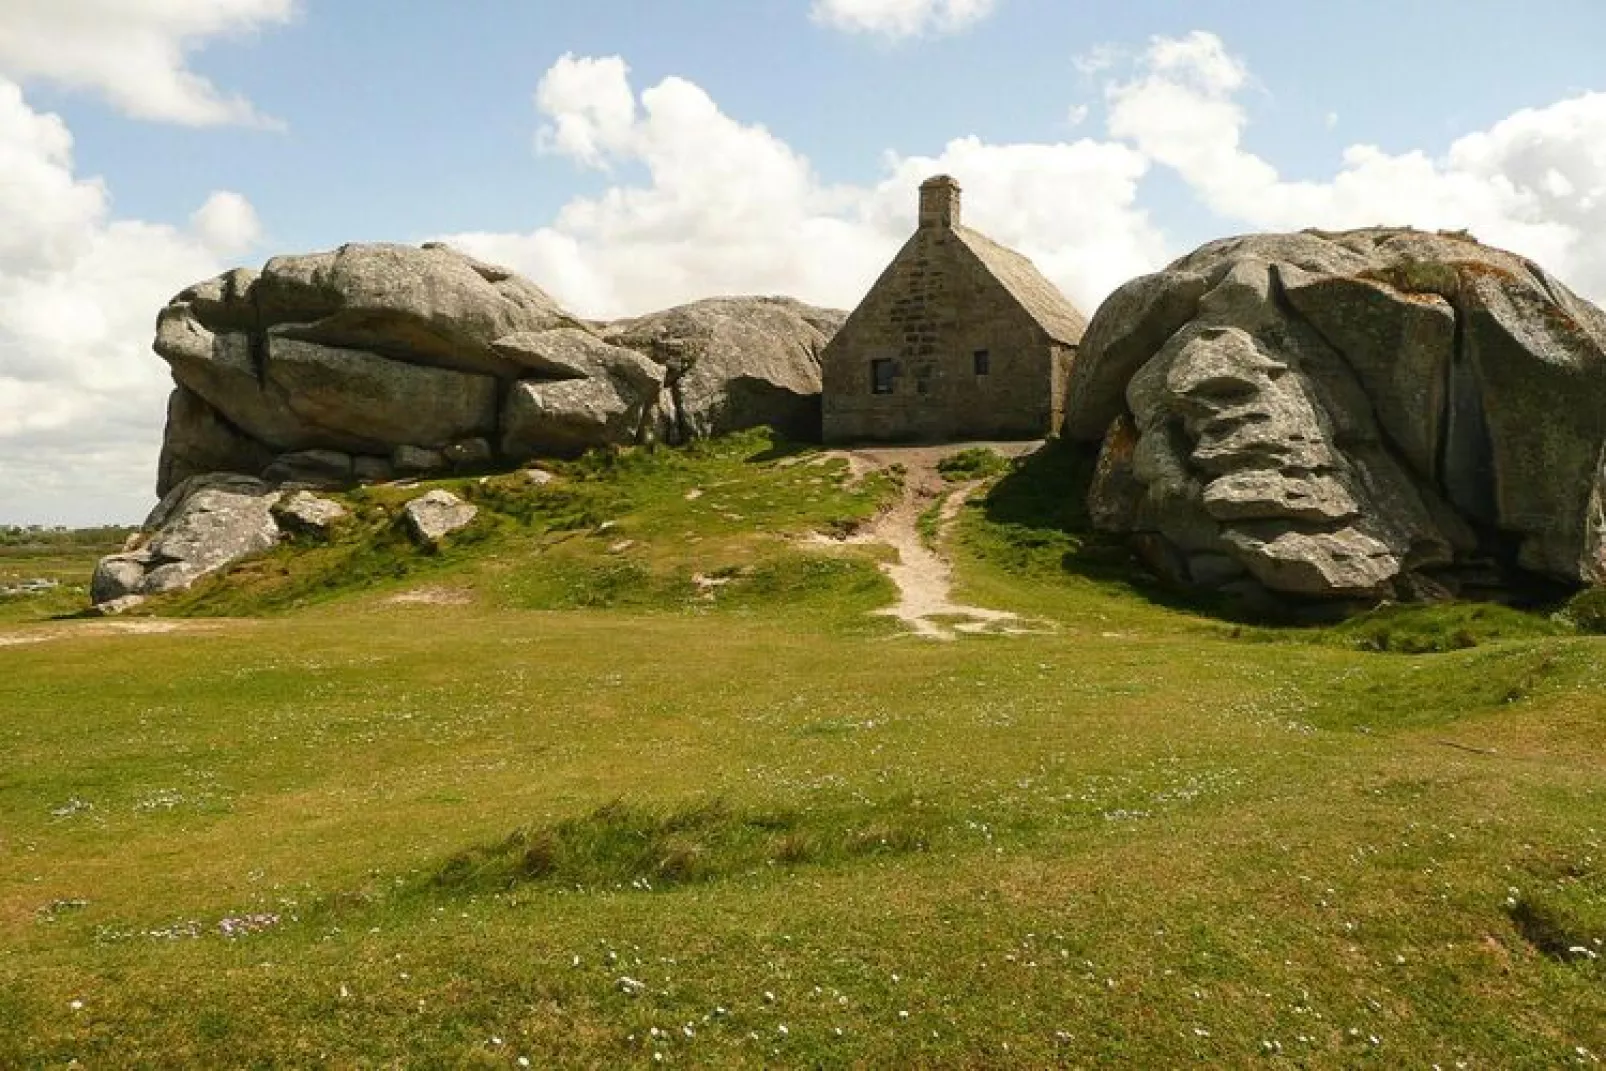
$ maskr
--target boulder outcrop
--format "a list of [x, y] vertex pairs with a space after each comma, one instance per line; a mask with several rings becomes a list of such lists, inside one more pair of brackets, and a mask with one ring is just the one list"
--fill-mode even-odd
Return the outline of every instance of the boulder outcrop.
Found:
[[168, 492], [144, 524], [151, 536], [141, 547], [101, 559], [93, 576], [90, 593], [93, 603], [131, 605], [131, 597], [144, 597], [187, 588], [198, 579], [239, 559], [271, 549], [282, 535], [271, 513], [282, 494], [256, 478], [229, 474], [212, 474], [189, 478]]
[[604, 335], [611, 343], [644, 353], [665, 369], [668, 398], [659, 406], [664, 420], [662, 435], [678, 443], [767, 423], [799, 442], [819, 439], [821, 412], [820, 353], [848, 316], [843, 311], [813, 307], [788, 297], [707, 299], [609, 326]]
[[313, 486], [333, 486], [409, 473], [515, 464], [530, 457], [574, 455], [590, 447], [688, 439], [766, 423], [800, 439], [818, 437], [819, 352], [843, 315], [781, 298], [719, 298], [611, 326], [581, 322], [528, 280], [440, 245], [351, 244], [326, 253], [272, 258], [260, 272], [239, 268], [180, 292], [159, 314], [154, 350], [169, 363], [176, 382], [157, 482], [162, 495], [193, 475], [221, 471]]
[[[91, 601], [101, 613], [119, 613], [133, 608], [152, 596], [186, 589], [205, 576], [275, 547], [288, 534], [325, 539], [352, 516], [342, 504], [304, 490], [288, 490], [257, 478], [229, 473], [214, 473], [187, 478], [167, 494], [145, 521], [144, 533], [128, 544], [128, 549], [101, 559], [91, 580]], [[428, 548], [470, 523], [477, 513], [476, 507], [439, 488], [408, 500], [395, 522]]]
[[1241, 593], [1315, 598], [1433, 597], [1471, 585], [1516, 585], [1537, 577], [1572, 585], [1606, 582], [1606, 316], [1532, 263], [1460, 235], [1376, 229], [1248, 236], [1210, 243], [1158, 273], [1131, 281], [1107, 300], [1088, 327], [1068, 389], [1065, 437], [1100, 446], [1088, 506], [1103, 529], [1129, 534], [1157, 571], [1183, 585]]

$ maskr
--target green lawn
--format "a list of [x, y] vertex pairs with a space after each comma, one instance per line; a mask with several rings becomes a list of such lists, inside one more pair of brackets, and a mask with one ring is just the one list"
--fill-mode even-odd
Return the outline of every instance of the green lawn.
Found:
[[[95, 562], [103, 555], [118, 551], [131, 530], [111, 528], [62, 533], [52, 532], [24, 533], [14, 529], [0, 528], [0, 625], [37, 620], [81, 611], [88, 601], [88, 586]], [[24, 590], [25, 584], [38, 581], [54, 582], [55, 587]]]
[[[1376, 653], [1376, 630], [1250, 630], [1162, 600], [1129, 571], [1119, 550], [1079, 533], [1074, 497], [1043, 490], [1043, 471], [1017, 470], [965, 509], [951, 541], [965, 597], [1038, 620], [1037, 634], [922, 642], [863, 612], [891, 599], [868, 549], [821, 551], [797, 536], [852, 528], [893, 491], [883, 479], [845, 490], [843, 468], [746, 438], [683, 455], [660, 452], [566, 467], [557, 483], [530, 491], [514, 477], [469, 486], [484, 511], [474, 531], [432, 556], [394, 535], [391, 491], [358, 495], [359, 520], [332, 546], [273, 555], [155, 610], [190, 618], [170, 633], [82, 631], [0, 652], [0, 1066], [521, 1066], [739, 1065], [870, 1066], [1216, 1065], [1553, 1067], [1606, 1056], [1606, 644], [1532, 614], [1437, 630], [1418, 617], [1389, 634], [1450, 635], [1447, 654]], [[12, 634], [105, 625], [6, 624]]]

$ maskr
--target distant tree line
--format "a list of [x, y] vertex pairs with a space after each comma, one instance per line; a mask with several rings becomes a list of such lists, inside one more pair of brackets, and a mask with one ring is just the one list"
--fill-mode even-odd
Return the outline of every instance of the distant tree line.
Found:
[[103, 526], [73, 529], [62, 525], [0, 525], [0, 547], [48, 548], [53, 547], [70, 548], [120, 546], [137, 528], [129, 526]]

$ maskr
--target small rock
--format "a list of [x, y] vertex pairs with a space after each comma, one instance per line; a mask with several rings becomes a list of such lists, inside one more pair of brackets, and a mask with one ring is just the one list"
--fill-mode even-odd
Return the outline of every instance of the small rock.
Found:
[[554, 474], [545, 470], [537, 468], [525, 469], [525, 475], [530, 485], [535, 486], [544, 486], [553, 482], [556, 478]]
[[290, 494], [273, 508], [273, 517], [284, 527], [311, 535], [326, 536], [334, 525], [349, 516], [348, 511], [338, 503], [303, 490]]
[[100, 616], [115, 616], [136, 608], [146, 601], [146, 597], [138, 594], [131, 594], [121, 596], [98, 603], [91, 607], [91, 613]]
[[133, 551], [104, 557], [98, 563], [92, 578], [90, 590], [92, 601], [98, 604], [108, 602], [137, 592], [150, 564], [150, 554], [144, 551]]
[[623, 539], [612, 544], [608, 549], [608, 553], [613, 554], [621, 554], [630, 549], [636, 545], [636, 541], [631, 539]]
[[406, 521], [414, 537], [423, 543], [433, 546], [449, 535], [467, 526], [477, 514], [477, 508], [445, 490], [437, 489], [408, 502], [403, 510]]

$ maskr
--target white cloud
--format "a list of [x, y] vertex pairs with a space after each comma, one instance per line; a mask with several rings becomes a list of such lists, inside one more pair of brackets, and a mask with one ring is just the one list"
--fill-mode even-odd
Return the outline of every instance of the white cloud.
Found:
[[523, 270], [578, 312], [600, 318], [633, 314], [718, 293], [786, 293], [817, 303], [847, 307], [854, 305], [914, 226], [917, 183], [937, 171], [955, 174], [965, 187], [966, 220], [1026, 252], [1072, 296], [1088, 307], [1129, 274], [1153, 267], [1166, 253], [1158, 234], [1135, 204], [1145, 161], [1129, 147], [1084, 139], [1073, 143], [992, 145], [975, 138], [956, 139], [934, 156], [888, 157], [883, 180], [873, 186], [830, 186], [820, 181], [806, 159], [761, 126], [741, 123], [729, 116], [696, 84], [672, 77], [636, 95], [623, 60], [565, 57], [543, 77], [536, 101], [546, 117], [540, 145], [588, 167], [630, 163], [646, 170], [645, 185], [615, 185], [598, 196], [567, 203], [552, 224], [528, 234], [458, 234], [446, 240]]
[[255, 209], [245, 197], [232, 191], [215, 191], [190, 218], [192, 231], [207, 249], [221, 256], [237, 255], [255, 246], [261, 237], [261, 225]]
[[628, 81], [628, 68], [621, 57], [589, 58], [564, 54], [542, 78], [535, 95], [536, 107], [551, 120], [538, 134], [538, 148], [568, 156], [589, 166], [604, 167], [608, 156], [627, 148], [636, 123], [636, 100]]
[[1123, 48], [1112, 43], [1101, 43], [1073, 57], [1072, 63], [1077, 72], [1085, 78], [1093, 78], [1112, 69], [1129, 58], [1129, 53]]
[[181, 287], [222, 270], [221, 256], [243, 253], [257, 234], [255, 212], [238, 193], [217, 192], [193, 215], [190, 229], [111, 217], [105, 185], [73, 173], [72, 136], [57, 117], [33, 112], [15, 84], [0, 81], [0, 216], [16, 225], [0, 231], [0, 523], [63, 520], [77, 523], [139, 519], [152, 503], [157, 449], [170, 382], [164, 365], [149, 350], [156, 310]]
[[131, 117], [197, 125], [237, 124], [276, 125], [240, 96], [227, 96], [186, 66], [186, 53], [208, 38], [249, 33], [264, 26], [288, 21], [294, 15], [296, 0], [5, 0], [0, 18], [0, 73], [22, 83], [37, 79], [98, 92]]
[[1195, 33], [1180, 39], [1154, 39], [1135, 79], [1109, 87], [1109, 130], [1154, 160], [1174, 169], [1216, 214], [1258, 229], [1339, 228], [1387, 224], [1433, 229], [1469, 229], [1482, 240], [1529, 256], [1595, 301], [1606, 297], [1606, 188], [1606, 93], [1588, 93], [1541, 108], [1521, 110], [1484, 131], [1461, 137], [1439, 158], [1420, 151], [1392, 154], [1362, 143], [1346, 149], [1339, 170], [1325, 182], [1290, 182], [1241, 142], [1248, 120], [1236, 97], [1249, 82], [1248, 71], [1213, 34]]
[[955, 33], [968, 28], [989, 16], [996, 7], [997, 0], [814, 0], [810, 15], [820, 24], [851, 33], [866, 33], [893, 39], [912, 37], [927, 33]]

